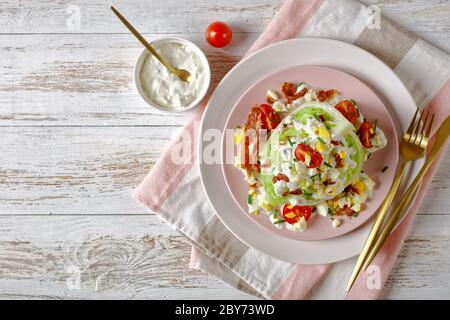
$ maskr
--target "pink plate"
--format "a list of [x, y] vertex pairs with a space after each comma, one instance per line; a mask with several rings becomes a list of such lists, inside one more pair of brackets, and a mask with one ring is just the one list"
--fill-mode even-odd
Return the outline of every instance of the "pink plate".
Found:
[[[388, 143], [384, 149], [374, 153], [365, 164], [363, 169], [376, 183], [374, 195], [357, 218], [346, 219], [340, 227], [333, 229], [330, 218], [317, 215], [308, 222], [308, 230], [302, 233], [295, 232], [285, 229], [278, 229], [273, 226], [266, 215], [251, 216], [254, 222], [280, 236], [296, 240], [322, 240], [337, 237], [347, 233], [359, 227], [371, 218], [381, 204], [388, 192], [393, 180], [398, 161], [398, 144], [395, 126], [390, 114], [382, 101], [373, 90], [360, 80], [349, 74], [332, 68], [319, 66], [307, 66], [297, 65], [275, 72], [261, 79], [246, 91], [240, 98], [232, 110], [225, 125], [225, 129], [235, 129], [238, 125], [242, 126], [245, 122], [250, 109], [253, 105], [265, 102], [266, 93], [268, 89], [274, 89], [278, 91], [282, 83], [286, 81], [295, 83], [304, 82], [317, 89], [337, 89], [344, 97], [356, 100], [364, 116], [371, 120], [378, 119], [378, 125], [385, 133]], [[222, 143], [222, 169], [227, 187], [233, 198], [242, 211], [237, 214], [247, 215], [247, 202], [248, 186], [243, 178], [243, 174], [231, 164], [226, 163], [227, 156], [225, 147], [227, 137], [224, 133]], [[384, 172], [380, 172], [386, 165], [389, 169]]]

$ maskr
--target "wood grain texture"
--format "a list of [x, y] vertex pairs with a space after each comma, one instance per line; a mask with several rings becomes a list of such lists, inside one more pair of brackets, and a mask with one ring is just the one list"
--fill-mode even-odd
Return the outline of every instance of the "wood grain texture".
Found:
[[42, 218], [34, 216], [26, 217], [0, 217], [0, 299], [10, 298], [57, 299], [63, 298], [142, 299], [170, 299], [191, 297], [191, 299], [208, 297], [223, 298], [245, 298], [249, 297], [201, 272], [188, 269], [190, 253], [190, 245], [184, 237], [171, 230], [155, 216], [122, 216], [57, 217], [53, 216], [46, 219], [46, 223], [42, 223]]
[[[177, 35], [192, 40], [207, 53], [213, 72], [213, 86], [238, 61], [273, 17], [283, 0], [231, 0], [226, 2], [203, 0], [134, 0], [130, 1], [78, 0], [36, 1], [0, 0], [0, 94], [0, 299], [23, 298], [46, 299], [87, 298], [126, 299], [207, 298], [240, 299], [248, 296], [203, 273], [187, 269], [191, 245], [186, 240], [133, 201], [130, 193], [156, 161], [170, 137], [184, 122], [189, 113], [169, 114], [150, 109], [139, 98], [133, 87], [132, 70], [140, 46], [110, 12], [109, 7], [113, 2], [149, 40], [166, 35]], [[450, 294], [449, 271], [450, 221], [448, 192], [450, 185], [450, 149], [441, 165], [388, 282], [383, 297], [391, 299], [414, 298], [448, 298]], [[378, 4], [384, 14], [445, 50], [450, 51], [450, 2], [438, 0], [362, 0], [367, 4]], [[235, 32], [233, 44], [225, 49], [213, 49], [206, 44], [203, 37], [205, 26], [213, 20], [222, 20], [231, 24]], [[74, 269], [80, 271], [80, 288], [70, 289]], [[76, 20], [78, 9], [80, 14], [79, 28]]]
[[[46, 224], [42, 223], [41, 217], [31, 216], [0, 216], [0, 299], [9, 298], [98, 298], [113, 299], [117, 298], [136, 299], [212, 298], [241, 299], [251, 297], [231, 288], [204, 273], [187, 268], [190, 252], [190, 246], [183, 236], [176, 234], [155, 216], [81, 216], [75, 217], [53, 216], [46, 218]], [[429, 299], [449, 297], [450, 293], [450, 280], [447, 275], [450, 270], [450, 262], [441, 253], [450, 251], [450, 216], [419, 216], [403, 249], [388, 283], [384, 297], [398, 299], [412, 297]], [[73, 279], [80, 279], [79, 287]]]
[[[133, 22], [139, 32], [154, 33], [174, 33], [199, 32], [203, 33], [206, 25], [215, 20], [224, 20], [231, 24], [234, 29], [249, 32], [260, 32], [270, 22], [283, 0], [238, 0], [230, 1], [180, 0], [151, 1], [141, 0], [130, 0], [110, 1], [98, 0], [94, 1], [86, 0], [60, 0], [56, 1], [48, 0], [7, 1], [3, 0], [0, 4], [2, 8], [0, 16], [0, 24], [6, 27], [0, 32], [5, 33], [128, 33], [111, 12], [110, 5], [114, 4], [126, 18]], [[81, 15], [79, 27], [67, 21], [78, 9]]]
[[0, 129], [1, 150], [0, 167], [0, 213], [5, 214], [73, 214], [148, 213], [131, 199], [131, 190], [140, 182], [159, 156], [168, 139], [178, 128], [172, 127], [62, 127], [36, 127], [28, 128], [5, 127]]
[[[199, 0], [173, 0], [157, 1], [135, 0], [106, 1], [102, 0], [60, 0], [56, 1], [46, 0], [11, 1], [3, 0], [0, 4], [0, 23], [3, 27], [0, 33], [127, 33], [123, 26], [117, 22], [115, 17], [111, 14], [109, 6], [113, 4], [129, 19], [134, 23], [140, 32], [153, 33], [187, 33], [198, 32], [203, 33], [206, 25], [214, 20], [221, 20], [226, 21], [232, 25], [234, 29], [247, 32], [261, 32], [270, 21], [284, 0], [233, 0], [224, 2], [216, 0], [211, 1]], [[450, 6], [447, 1], [437, 0], [362, 0], [363, 3], [379, 5], [386, 16], [394, 18], [413, 31], [449, 32], [448, 15], [450, 11]], [[70, 23], [71, 19], [78, 9], [81, 17], [79, 25]]]

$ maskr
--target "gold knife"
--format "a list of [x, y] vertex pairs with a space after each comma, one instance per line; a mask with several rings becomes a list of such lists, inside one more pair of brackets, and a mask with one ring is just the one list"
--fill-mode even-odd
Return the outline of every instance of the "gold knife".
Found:
[[404, 211], [413, 197], [422, 180], [423, 177], [435, 159], [439, 152], [445, 144], [450, 134], [450, 116], [448, 116], [440, 126], [436, 133], [436, 137], [428, 157], [421, 169], [396, 208], [390, 216], [384, 227], [379, 235], [377, 240], [370, 252], [370, 253], [363, 266], [363, 270], [366, 270], [381, 248], [393, 229], [404, 214]]

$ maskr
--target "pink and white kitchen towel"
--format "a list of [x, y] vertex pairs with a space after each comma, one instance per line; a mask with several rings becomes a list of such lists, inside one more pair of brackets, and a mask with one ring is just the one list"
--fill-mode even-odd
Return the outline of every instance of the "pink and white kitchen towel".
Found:
[[[277, 260], [249, 247], [236, 238], [220, 221], [211, 207], [202, 189], [198, 169], [194, 162], [196, 150], [191, 150], [191, 162], [184, 164], [174, 164], [168, 151], [179, 140], [175, 137], [149, 173], [133, 193], [134, 198], [157, 214], [173, 228], [185, 235], [193, 244], [190, 267], [210, 272], [238, 289], [266, 299], [301, 299], [305, 298], [334, 299], [375, 299], [379, 297], [381, 290], [366, 285], [366, 274], [362, 273], [350, 294], [345, 294], [345, 288], [356, 258], [328, 265], [296, 265]], [[447, 53], [431, 45], [382, 16], [379, 22], [373, 20], [373, 10], [354, 0], [287, 0], [269, 25], [249, 51], [252, 52], [274, 42], [296, 37], [325, 37], [352, 43], [374, 54], [391, 67], [411, 92], [418, 106], [425, 107], [436, 113], [435, 128], [450, 114], [450, 58]], [[374, 262], [381, 268], [381, 289], [388, 276], [399, 251], [439, 161], [437, 160], [420, 187], [419, 194], [403, 222], [390, 237]], [[194, 136], [194, 122], [200, 119], [205, 106], [201, 106], [183, 128]]]

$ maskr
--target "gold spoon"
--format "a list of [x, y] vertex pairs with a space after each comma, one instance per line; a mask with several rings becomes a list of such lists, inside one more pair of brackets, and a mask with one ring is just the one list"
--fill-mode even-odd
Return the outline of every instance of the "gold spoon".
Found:
[[110, 6], [112, 10], [121, 21], [128, 29], [147, 49], [155, 58], [171, 72], [177, 76], [183, 81], [187, 82], [191, 82], [192, 78], [191, 73], [188, 71], [183, 69], [179, 69], [173, 66], [169, 63], [153, 48], [135, 28], [124, 18], [114, 6]]

